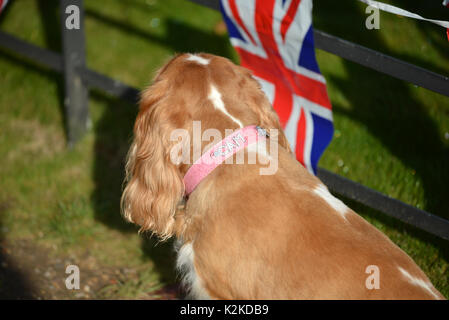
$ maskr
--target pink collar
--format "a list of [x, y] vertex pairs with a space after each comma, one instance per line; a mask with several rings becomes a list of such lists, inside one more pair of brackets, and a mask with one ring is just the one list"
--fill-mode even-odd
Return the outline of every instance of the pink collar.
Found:
[[203, 179], [228, 158], [232, 156], [240, 150], [258, 141], [260, 137], [266, 138], [267, 134], [265, 130], [255, 125], [251, 125], [236, 131], [222, 140], [207, 151], [192, 165], [184, 176], [185, 194], [189, 195]]

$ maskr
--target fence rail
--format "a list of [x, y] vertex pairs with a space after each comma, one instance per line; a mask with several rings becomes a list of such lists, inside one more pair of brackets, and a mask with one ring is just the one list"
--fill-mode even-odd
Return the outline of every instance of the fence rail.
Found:
[[[66, 97], [65, 106], [68, 116], [76, 120], [68, 124], [68, 131], [69, 145], [75, 143], [85, 129], [88, 114], [87, 95], [89, 87], [102, 90], [113, 96], [135, 104], [139, 97], [139, 90], [88, 68], [85, 63], [84, 36], [84, 30], [71, 30], [61, 27], [63, 38], [63, 54], [56, 53], [33, 45], [0, 31], [0, 46], [48, 68], [57, 72], [62, 72], [64, 76]], [[444, 95], [449, 96], [449, 78], [353, 43], [325, 33], [316, 29], [314, 33], [316, 47], [351, 61]], [[332, 192], [358, 202], [394, 218], [449, 241], [449, 221], [394, 199], [360, 184], [319, 167], [318, 176], [329, 188]], [[83, 0], [61, 0], [61, 21], [64, 21], [65, 5], [71, 4], [83, 8]], [[219, 0], [188, 0], [215, 10], [219, 10]]]

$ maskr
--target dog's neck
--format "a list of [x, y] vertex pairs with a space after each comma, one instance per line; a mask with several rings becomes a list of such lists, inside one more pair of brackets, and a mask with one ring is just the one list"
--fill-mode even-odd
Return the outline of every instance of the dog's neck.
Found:
[[251, 125], [238, 130], [223, 139], [207, 151], [198, 159], [195, 162], [188, 170], [184, 176], [185, 194], [187, 196], [192, 192], [203, 179], [207, 177], [210, 173], [227, 159], [246, 147], [255, 143], [260, 139], [266, 139], [267, 135], [265, 130], [255, 125]]

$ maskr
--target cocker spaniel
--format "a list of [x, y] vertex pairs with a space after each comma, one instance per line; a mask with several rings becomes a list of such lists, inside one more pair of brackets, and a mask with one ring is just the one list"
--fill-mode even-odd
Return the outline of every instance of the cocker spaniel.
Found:
[[127, 157], [125, 187], [122, 197], [122, 211], [125, 218], [141, 226], [141, 231], [150, 231], [163, 239], [176, 236], [178, 244], [177, 264], [191, 298], [210, 299], [444, 299], [415, 262], [384, 235], [332, 195], [321, 181], [309, 172], [294, 158], [277, 116], [257, 81], [247, 69], [236, 65], [224, 58], [208, 54], [180, 54], [169, 61], [157, 74], [152, 85], [142, 93], [139, 113], [135, 123], [133, 140]]

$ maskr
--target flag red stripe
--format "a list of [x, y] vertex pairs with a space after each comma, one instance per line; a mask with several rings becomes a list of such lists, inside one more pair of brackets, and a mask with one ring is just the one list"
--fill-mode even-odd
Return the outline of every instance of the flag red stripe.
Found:
[[296, 145], [296, 149], [295, 151], [297, 159], [302, 163], [305, 164], [304, 159], [304, 149], [306, 137], [306, 122], [305, 113], [303, 108], [301, 108], [300, 116], [298, 125], [297, 130]]
[[255, 26], [263, 47], [268, 56], [268, 59], [274, 59], [275, 63], [280, 63], [283, 67], [283, 62], [279, 54], [279, 50], [275, 41], [273, 33], [273, 16], [275, 1], [273, 0], [266, 0], [260, 1], [256, 0], [256, 5]]
[[[294, 93], [331, 110], [331, 105], [327, 94], [327, 90], [325, 84], [316, 80], [310, 78], [297, 73], [285, 67], [284, 62], [279, 53], [279, 49], [273, 35], [273, 16], [275, 0], [256, 0], [256, 7], [255, 26], [263, 47], [268, 56], [266, 60], [255, 55], [251, 55], [250, 59], [241, 59], [247, 61], [247, 64], [251, 69], [266, 73], [269, 78], [271, 73], [279, 79], [275, 79], [271, 76], [271, 81], [280, 80]], [[275, 68], [270, 68], [273, 64]], [[244, 52], [242, 49], [238, 52]]]
[[301, 1], [302, 0], [293, 0], [291, 3], [289, 8], [286, 14], [281, 23], [281, 28], [280, 32], [281, 32], [282, 39], [285, 43], [285, 37], [286, 33], [290, 26], [293, 21], [295, 15], [298, 7]]
[[269, 61], [256, 55], [237, 47], [236, 49], [240, 56], [241, 60], [241, 65], [250, 69], [258, 76], [266, 80], [274, 83], [276, 87], [280, 86], [284, 86], [292, 92], [326, 108], [331, 110], [331, 105], [327, 95], [326, 84], [297, 73], [284, 67], [284, 65], [278, 62], [273, 67], [273, 60]]
[[236, 21], [242, 28], [248, 36], [254, 45], [256, 45], [256, 43], [252, 36], [247, 29], [240, 16], [236, 5], [235, 0], [229, 0], [230, 10], [231, 8], [232, 13], [236, 20]]
[[285, 128], [291, 114], [293, 105], [293, 97], [291, 93], [286, 86], [279, 85], [275, 84], [276, 88], [274, 94], [273, 107], [278, 115], [282, 127]]

